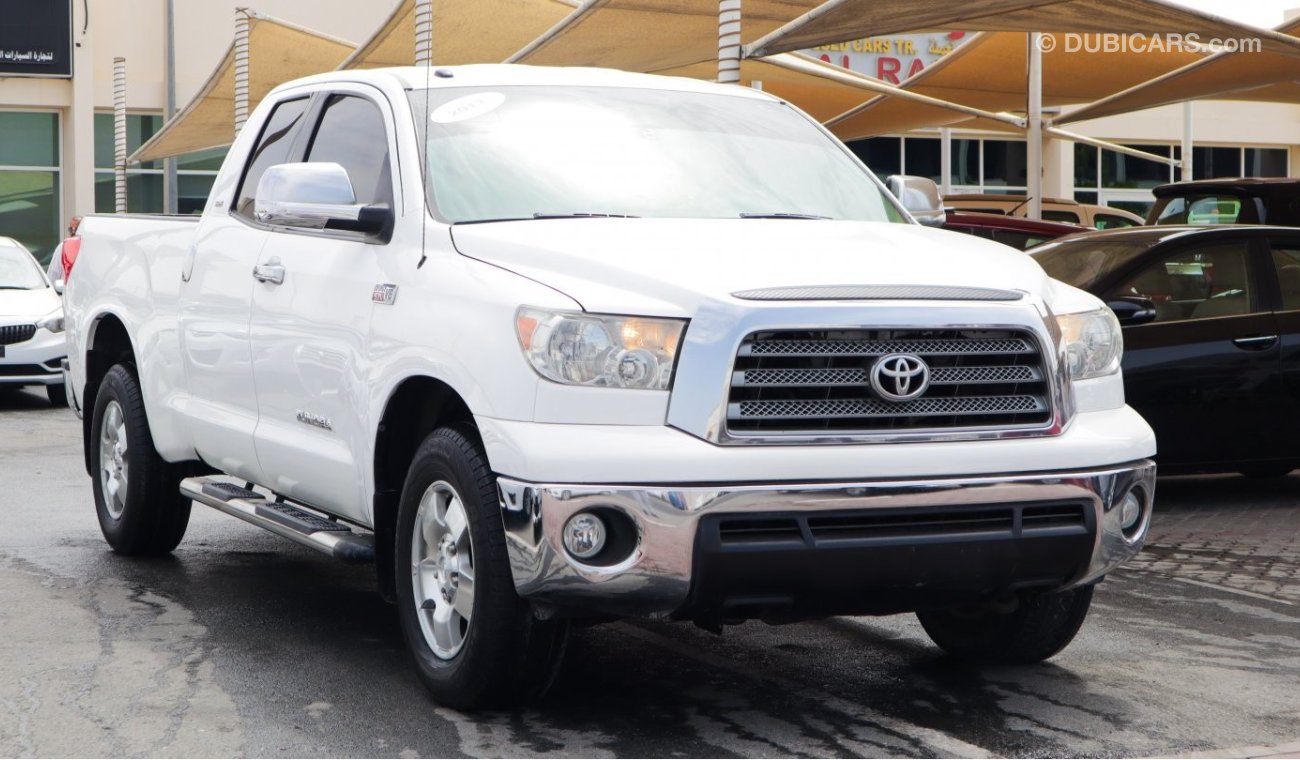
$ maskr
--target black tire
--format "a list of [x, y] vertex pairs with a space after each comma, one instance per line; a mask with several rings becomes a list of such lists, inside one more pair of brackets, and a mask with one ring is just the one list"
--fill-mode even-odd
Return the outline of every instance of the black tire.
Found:
[[918, 612], [917, 616], [932, 641], [947, 653], [958, 658], [976, 662], [1006, 664], [1032, 664], [1046, 660], [1063, 650], [1075, 637], [1088, 613], [1094, 587], [1090, 585], [1055, 593], [1020, 593], [1005, 602], [987, 604], [970, 608]]
[[[567, 640], [568, 623], [560, 620], [539, 620], [516, 594], [507, 554], [495, 480], [476, 434], [471, 428], [440, 428], [430, 435], [415, 453], [402, 492], [395, 535], [395, 577], [400, 625], [421, 679], [437, 703], [460, 710], [511, 707], [541, 695], [555, 679]], [[441, 569], [463, 560], [467, 550], [472, 563], [470, 617], [457, 619], [458, 612], [450, 613], [452, 622], [462, 623], [459, 645], [436, 655], [436, 595], [450, 588], [446, 578], [455, 574], [463, 584], [465, 573], [445, 573]], [[426, 558], [430, 544], [456, 543], [454, 527], [427, 526], [427, 513], [442, 511], [451, 526], [452, 499], [459, 499], [470, 546], [429, 559], [430, 567], [440, 568], [433, 584], [422, 580], [412, 561], [418, 541]], [[460, 585], [454, 585], [442, 603], [454, 607], [462, 602]], [[417, 517], [428, 529], [417, 528]], [[445, 511], [430, 505], [447, 504]]]
[[60, 383], [46, 386], [46, 391], [50, 404], [54, 407], [59, 408], [68, 406], [68, 402], [66, 388], [65, 384]]
[[[178, 469], [163, 460], [156, 451], [149, 428], [139, 384], [131, 367], [119, 363], [110, 369], [99, 386], [92, 415], [91, 444], [95, 469], [92, 479], [97, 514], [103, 535], [115, 553], [131, 556], [156, 556], [171, 552], [183, 538], [190, 517], [191, 501], [180, 494]], [[125, 441], [125, 455], [114, 456], [108, 452], [116, 448], [110, 441]], [[125, 479], [115, 481], [117, 489], [109, 483], [115, 475], [120, 478], [124, 473]], [[121, 487], [125, 487], [125, 497], [121, 496]]]

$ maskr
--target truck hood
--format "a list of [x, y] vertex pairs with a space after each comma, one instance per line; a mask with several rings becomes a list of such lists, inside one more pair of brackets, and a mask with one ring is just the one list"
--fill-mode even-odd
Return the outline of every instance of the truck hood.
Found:
[[19, 321], [33, 322], [47, 315], [60, 306], [61, 300], [53, 288], [46, 287], [33, 290], [0, 290], [0, 320], [12, 323], [16, 317]]
[[1047, 297], [1047, 277], [1030, 256], [1003, 245], [964, 234], [908, 224], [812, 220], [717, 220], [586, 218], [454, 225], [453, 242], [461, 254], [499, 266], [559, 290], [593, 312], [690, 317], [705, 300], [721, 299], [739, 291], [769, 287], [868, 284], [984, 287], [1026, 291]]

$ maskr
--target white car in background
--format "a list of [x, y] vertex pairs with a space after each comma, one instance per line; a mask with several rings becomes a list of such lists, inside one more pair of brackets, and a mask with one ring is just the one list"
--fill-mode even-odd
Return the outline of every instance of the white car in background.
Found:
[[29, 385], [44, 385], [51, 403], [56, 406], [66, 405], [66, 394], [61, 365], [67, 354], [61, 298], [31, 253], [23, 245], [10, 238], [0, 236], [0, 385], [18, 386]]

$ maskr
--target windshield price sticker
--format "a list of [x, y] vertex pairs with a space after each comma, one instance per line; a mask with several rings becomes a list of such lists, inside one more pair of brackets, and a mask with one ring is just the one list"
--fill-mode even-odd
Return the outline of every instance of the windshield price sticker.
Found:
[[440, 106], [430, 114], [430, 120], [435, 123], [442, 124], [450, 124], [476, 118], [494, 110], [505, 102], [505, 94], [497, 92], [486, 92], [466, 96], [452, 100]]

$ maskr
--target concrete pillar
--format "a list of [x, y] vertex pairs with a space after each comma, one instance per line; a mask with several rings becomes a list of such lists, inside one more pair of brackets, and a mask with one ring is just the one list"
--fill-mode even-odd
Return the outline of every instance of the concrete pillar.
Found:
[[940, 129], [941, 157], [941, 176], [939, 185], [941, 195], [946, 196], [952, 193], [952, 136], [950, 128], [945, 127]]
[[71, 82], [72, 95], [66, 115], [67, 123], [64, 130], [65, 140], [61, 177], [63, 185], [63, 212], [59, 221], [60, 229], [64, 228], [70, 217], [95, 213], [94, 168], [94, 117], [95, 113], [93, 39], [93, 30], [87, 24], [84, 3], [73, 3], [73, 78]]
[[1181, 167], [1180, 180], [1185, 181], [1190, 181], [1194, 179], [1194, 172], [1193, 101], [1186, 101], [1183, 106], [1183, 124], [1181, 148]]
[[1070, 199], [1074, 198], [1074, 141], [1052, 138], [1045, 141], [1043, 153], [1043, 165], [1044, 169], [1043, 190], [1044, 197]]

